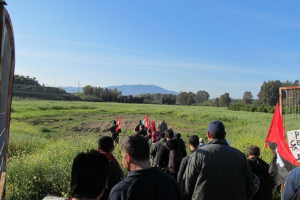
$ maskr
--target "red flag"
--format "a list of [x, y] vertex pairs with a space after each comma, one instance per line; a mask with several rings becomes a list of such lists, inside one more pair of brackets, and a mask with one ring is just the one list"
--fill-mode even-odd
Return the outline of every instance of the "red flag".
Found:
[[118, 133], [120, 128], [121, 122], [121, 114], [119, 117], [118, 123], [117, 121], [116, 133]]
[[151, 129], [152, 135], [151, 133], [152, 141], [152, 142], [156, 142], [157, 140], [157, 134], [155, 125], [155, 121], [152, 121], [151, 124]]
[[150, 128], [148, 116], [147, 118], [147, 114], [145, 114], [145, 122], [144, 127], [148, 129]]
[[299, 165], [297, 161], [291, 152], [287, 143], [284, 136], [284, 131], [282, 119], [281, 117], [278, 103], [277, 103], [269, 130], [268, 134], [265, 141], [265, 147], [266, 149], [269, 144], [269, 146], [272, 151], [274, 156], [272, 162], [271, 161], [269, 172], [275, 176], [276, 185], [280, 185], [281, 183], [285, 181], [288, 172]]

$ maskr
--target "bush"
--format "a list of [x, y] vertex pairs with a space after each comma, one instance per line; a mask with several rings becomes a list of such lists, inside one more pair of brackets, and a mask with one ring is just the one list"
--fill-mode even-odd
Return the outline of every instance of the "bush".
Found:
[[71, 168], [74, 157], [80, 152], [85, 151], [88, 149], [97, 149], [97, 143], [93, 140], [88, 140], [68, 139], [68, 142], [61, 140], [51, 144], [46, 145], [44, 149], [40, 150], [34, 154], [30, 155], [24, 155], [20, 157], [14, 157], [9, 160], [7, 170], [7, 199], [22, 199], [24, 200], [41, 199], [50, 193], [57, 194], [61, 196], [65, 195], [69, 196], [69, 189]]

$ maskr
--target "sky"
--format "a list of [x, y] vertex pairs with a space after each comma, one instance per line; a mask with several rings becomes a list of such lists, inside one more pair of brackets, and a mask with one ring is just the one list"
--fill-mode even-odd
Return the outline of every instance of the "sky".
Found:
[[15, 74], [36, 77], [39, 83], [48, 86], [66, 86], [83, 87], [87, 85], [98, 87], [139, 84], [148, 85], [155, 85], [165, 89], [178, 92], [182, 91], [195, 93], [200, 90], [206, 90], [212, 99], [228, 92], [232, 99], [242, 99], [245, 91], [250, 91], [256, 99], [263, 81], [276, 80], [284, 81], [288, 80], [293, 82], [299, 78], [300, 70], [300, 1], [293, 0], [287, 1], [260, 1], [186, 0], [134, 0], [130, 1], [118, 0], [65, 0], [61, 1], [39, 0], [6, 0], [8, 12], [12, 21], [14, 32], [16, 57]]

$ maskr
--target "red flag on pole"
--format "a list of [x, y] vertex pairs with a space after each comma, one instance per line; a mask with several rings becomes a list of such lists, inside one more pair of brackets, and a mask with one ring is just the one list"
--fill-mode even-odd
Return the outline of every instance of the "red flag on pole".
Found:
[[116, 133], [118, 133], [120, 128], [121, 122], [121, 114], [119, 117], [118, 123], [117, 121]]
[[269, 172], [275, 177], [276, 184], [277, 186], [284, 182], [287, 176], [288, 172], [299, 165], [297, 161], [290, 150], [284, 136], [284, 131], [283, 124], [282, 120], [278, 103], [277, 103], [269, 130], [268, 134], [265, 141], [265, 147], [266, 149], [269, 144], [269, 146], [272, 151], [274, 156], [270, 164]]
[[150, 128], [148, 116], [147, 118], [147, 114], [145, 114], [145, 122], [144, 127], [148, 129]]
[[157, 140], [157, 134], [155, 125], [155, 121], [152, 121], [151, 124], [151, 129], [152, 135], [151, 133], [152, 141], [152, 142], [156, 142]]

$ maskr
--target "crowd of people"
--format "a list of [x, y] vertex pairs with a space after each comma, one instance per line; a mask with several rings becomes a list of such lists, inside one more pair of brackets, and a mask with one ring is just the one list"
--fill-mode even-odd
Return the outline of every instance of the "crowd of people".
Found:
[[[271, 200], [274, 186], [274, 181], [268, 171], [269, 165], [260, 158], [260, 148], [254, 145], [248, 147], [248, 158], [239, 150], [230, 146], [229, 141], [225, 139], [226, 133], [224, 124], [218, 120], [210, 122], [206, 130], [207, 142], [195, 135], [190, 135], [188, 139], [188, 147], [191, 152], [187, 155], [186, 146], [179, 133], [175, 134], [173, 130], [168, 127], [163, 119], [158, 128], [158, 136], [155, 142], [151, 137], [151, 131], [146, 131], [140, 119], [138, 124], [134, 129], [136, 133], [125, 138], [121, 144], [122, 164], [129, 173], [125, 179], [119, 163], [113, 154], [114, 144], [120, 142], [112, 136], [102, 136], [98, 142], [98, 151], [93, 150], [78, 154], [73, 162], [71, 178], [71, 199], [116, 200], [133, 200], [137, 199], [150, 200], [175, 200], [179, 199], [186, 200], [217, 200], [221, 199], [236, 200]], [[292, 181], [287, 180], [287, 185], [283, 193], [283, 199], [291, 199], [296, 196], [300, 196], [300, 183], [296, 184]], [[300, 173], [298, 168], [290, 173], [288, 179], [294, 180]], [[43, 199], [66, 199], [49, 195]]]

